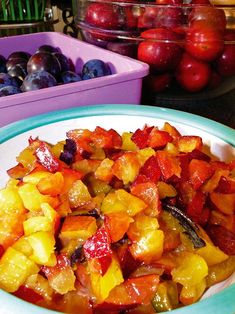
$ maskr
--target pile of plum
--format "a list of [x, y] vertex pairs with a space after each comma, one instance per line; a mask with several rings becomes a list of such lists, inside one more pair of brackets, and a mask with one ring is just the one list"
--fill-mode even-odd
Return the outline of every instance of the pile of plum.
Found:
[[30, 55], [28, 52], [22, 51], [17, 51], [13, 52], [6, 58], [0, 54], [0, 97], [5, 96], [51, 87], [58, 85], [81, 81], [99, 77], [111, 74], [111, 70], [108, 64], [99, 59], [92, 59], [87, 61], [83, 66], [80, 73], [75, 73], [75, 68], [70, 59], [62, 53], [59, 49], [49, 45], [41, 45], [34, 54]]
[[111, 50], [136, 58], [149, 64], [151, 73], [147, 78], [147, 84], [153, 91], [158, 92], [165, 90], [169, 86], [193, 93], [208, 89], [213, 89], [219, 86], [222, 80], [235, 75], [235, 30], [229, 27], [224, 9], [212, 5], [209, 0], [193, 0], [189, 1], [179, 0], [154, 0], [145, 3], [140, 1], [128, 0], [124, 3], [120, 0], [103, 2], [99, 0], [88, 2], [84, 15], [78, 18], [78, 25], [82, 31], [84, 39]]

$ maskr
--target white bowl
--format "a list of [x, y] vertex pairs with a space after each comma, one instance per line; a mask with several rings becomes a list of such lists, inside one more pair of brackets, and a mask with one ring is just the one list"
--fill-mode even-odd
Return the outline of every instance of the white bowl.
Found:
[[[15, 158], [23, 148], [27, 146], [29, 136], [35, 137], [38, 136], [42, 139], [54, 143], [64, 139], [66, 131], [77, 128], [87, 128], [92, 130], [97, 126], [108, 128], [113, 128], [119, 132], [126, 131], [133, 131], [144, 126], [144, 124], [155, 125], [161, 127], [166, 120], [173, 125], [183, 134], [198, 135], [202, 137], [204, 143], [210, 146], [211, 152], [222, 160], [228, 161], [235, 158], [235, 130], [211, 120], [180, 111], [156, 107], [129, 105], [97, 105], [99, 106], [80, 107], [36, 116], [7, 125], [0, 130], [0, 187], [4, 186], [8, 178], [6, 170], [16, 164]], [[196, 314], [201, 313], [214, 314], [218, 313], [229, 314], [235, 313], [235, 304], [234, 300], [235, 290], [235, 276], [233, 275], [226, 281], [216, 285], [207, 291], [206, 296], [203, 300], [189, 306], [174, 310], [171, 312], [182, 314]], [[43, 313], [41, 314], [57, 313], [28, 303], [5, 292], [0, 289], [1, 307], [0, 313], [9, 314], [15, 313], [20, 314]]]

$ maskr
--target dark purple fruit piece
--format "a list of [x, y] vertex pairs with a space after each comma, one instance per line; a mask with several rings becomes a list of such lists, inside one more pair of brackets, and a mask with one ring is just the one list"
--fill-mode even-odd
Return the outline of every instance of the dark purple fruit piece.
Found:
[[138, 46], [136, 44], [123, 42], [109, 42], [106, 48], [111, 51], [118, 53], [122, 55], [128, 56], [134, 58], [136, 58], [137, 54], [137, 50]]
[[27, 66], [27, 61], [25, 59], [19, 58], [13, 58], [8, 60], [7, 59], [6, 66], [8, 72], [12, 67], [13, 67], [18, 64], [19, 64], [26, 68]]
[[7, 60], [19, 58], [22, 59], [26, 59], [24, 60], [28, 61], [31, 55], [30, 53], [23, 51], [14, 51], [16, 52], [12, 52], [8, 57]]
[[0, 73], [6, 73], [7, 72], [6, 65], [6, 60], [4, 56], [0, 55]]
[[10, 70], [9, 69], [8, 73], [11, 77], [15, 77], [22, 81], [24, 80], [24, 79], [27, 75], [27, 64], [17, 64], [13, 66], [12, 66]]
[[108, 64], [101, 60], [97, 59], [94, 59], [87, 61], [84, 65], [82, 69], [82, 79], [85, 80], [100, 77], [104, 76], [109, 75], [111, 74], [111, 70]]
[[41, 45], [37, 50], [36, 52], [45, 52], [52, 53], [59, 52], [59, 49], [50, 45]]
[[5, 73], [0, 73], [0, 88], [2, 87], [9, 86], [13, 86], [18, 87], [18, 83], [15, 78], [11, 77], [9, 74]]
[[21, 93], [21, 91], [19, 87], [13, 86], [3, 86], [5, 87], [1, 87], [0, 90], [0, 97], [2, 97], [16, 94]]
[[52, 54], [47, 52], [38, 52], [33, 55], [30, 58], [27, 65], [27, 71], [29, 74], [34, 72], [41, 71], [46, 71], [50, 73], [54, 76], [57, 77], [61, 70], [59, 60]]
[[56, 52], [52, 54], [58, 59], [58, 60], [60, 64], [61, 68], [61, 72], [72, 70], [70, 68], [70, 60], [63, 54], [59, 52]]
[[60, 77], [60, 81], [64, 84], [75, 82], [81, 81], [82, 80], [80, 75], [74, 72], [70, 71], [66, 71], [62, 73], [61, 73]]
[[28, 74], [27, 76], [26, 76], [22, 84], [21, 89], [24, 92], [42, 89], [45, 88], [52, 87], [57, 85], [57, 82], [53, 75], [52, 76], [49, 72], [43, 71], [39, 71]]

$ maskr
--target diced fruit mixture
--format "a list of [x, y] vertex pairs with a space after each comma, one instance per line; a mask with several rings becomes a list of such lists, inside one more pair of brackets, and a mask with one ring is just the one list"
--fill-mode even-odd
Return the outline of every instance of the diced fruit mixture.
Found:
[[94, 130], [74, 129], [67, 132], [66, 139], [55, 144], [51, 144], [38, 138], [29, 138], [28, 145], [16, 158], [17, 164], [7, 171], [10, 178], [4, 188], [0, 190], [0, 288], [27, 301], [49, 309], [69, 313], [97, 314], [142, 313], [148, 314], [172, 310], [198, 301], [206, 290], [213, 285], [226, 279], [235, 271], [235, 193], [234, 160], [224, 162], [212, 156], [200, 137], [195, 135], [182, 135], [171, 123], [165, 122], [162, 128], [146, 125], [132, 132], [119, 133], [113, 129], [108, 130], [98, 126]]

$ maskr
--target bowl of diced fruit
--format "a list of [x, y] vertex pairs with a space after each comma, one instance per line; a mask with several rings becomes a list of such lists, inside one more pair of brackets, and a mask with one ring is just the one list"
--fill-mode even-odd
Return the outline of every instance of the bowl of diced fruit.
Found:
[[167, 100], [182, 101], [185, 99], [207, 99], [214, 98], [234, 89], [235, 63], [235, 5], [214, 5], [208, 0], [194, 0], [190, 1], [176, 0], [136, 1], [131, 0], [123, 1], [78, 0], [75, 15], [75, 22], [81, 32], [82, 37], [87, 41], [113, 51], [128, 55], [149, 64], [150, 68], [150, 74], [145, 80], [146, 89], [156, 95], [165, 94]]
[[235, 196], [235, 130], [199, 116], [170, 109], [144, 106], [124, 105], [104, 105], [74, 108], [36, 116], [1, 127], [0, 136], [0, 284], [1, 310], [6, 314], [70, 313], [97, 314], [118, 313], [133, 314], [141, 313], [150, 314], [172, 311], [179, 314], [214, 313], [231, 314], [235, 312], [234, 294], [235, 290], [235, 230], [234, 226]]

